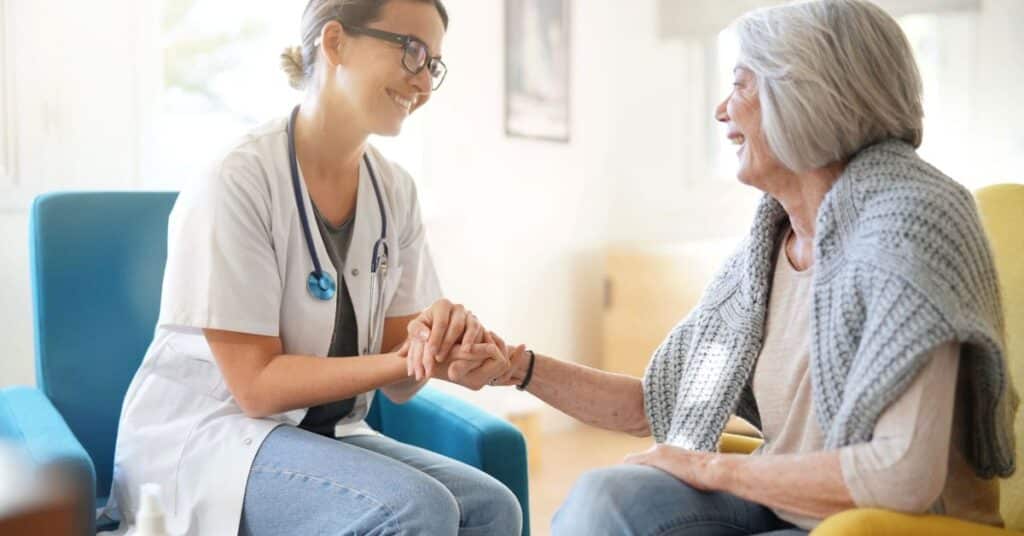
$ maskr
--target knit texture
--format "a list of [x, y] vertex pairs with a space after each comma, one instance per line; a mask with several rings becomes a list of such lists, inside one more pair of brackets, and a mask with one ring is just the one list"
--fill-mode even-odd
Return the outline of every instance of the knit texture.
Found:
[[[869, 441], [880, 414], [903, 393], [924, 365], [930, 350], [951, 339], [961, 342], [960, 374], [969, 376], [970, 390], [956, 403], [965, 405], [970, 416], [966, 444], [959, 446], [979, 477], [1007, 476], [1015, 470], [1013, 420], [1018, 401], [1005, 361], [1003, 321], [994, 262], [971, 193], [919, 158], [911, 145], [891, 139], [866, 148], [853, 158], [824, 200], [816, 217], [810, 364], [816, 418], [825, 435], [826, 450]], [[729, 416], [734, 413], [760, 425], [750, 380], [763, 340], [774, 257], [787, 215], [775, 198], [763, 197], [749, 235], [708, 286], [697, 307], [671, 332], [654, 354], [643, 380], [645, 410], [656, 441], [695, 450], [713, 451]]]

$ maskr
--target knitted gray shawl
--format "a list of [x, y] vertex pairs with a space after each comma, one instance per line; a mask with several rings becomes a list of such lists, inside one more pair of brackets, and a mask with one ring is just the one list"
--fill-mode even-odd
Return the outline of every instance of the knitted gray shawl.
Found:
[[[933, 348], [952, 339], [961, 343], [960, 376], [968, 375], [970, 390], [958, 404], [965, 404], [969, 414], [967, 442], [959, 447], [979, 477], [1007, 476], [1015, 470], [1013, 422], [1017, 401], [1004, 358], [1003, 320], [993, 259], [970, 193], [918, 157], [912, 146], [892, 139], [869, 147], [854, 157], [822, 203], [816, 218], [810, 360], [814, 409], [828, 450], [870, 440], [879, 415], [906, 390]], [[750, 385], [752, 372], [761, 349], [778, 237], [787, 217], [779, 202], [766, 195], [760, 204], [750, 234], [709, 285], [696, 308], [672, 330], [654, 354], [643, 379], [645, 410], [656, 441], [696, 450], [713, 451], [728, 418], [733, 413], [761, 425]]]

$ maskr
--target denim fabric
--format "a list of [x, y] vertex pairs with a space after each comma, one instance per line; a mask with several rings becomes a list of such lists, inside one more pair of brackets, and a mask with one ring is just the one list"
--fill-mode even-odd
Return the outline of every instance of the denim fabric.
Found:
[[804, 535], [808, 533], [778, 518], [771, 509], [726, 493], [698, 491], [667, 473], [655, 468], [639, 465], [622, 465], [587, 472], [577, 481], [568, 498], [552, 519], [552, 534], [556, 536], [579, 535], [596, 536], [605, 535], [628, 536], [738, 536], [770, 534], [774, 536]]
[[290, 426], [280, 426], [268, 435], [254, 460], [246, 489], [239, 533], [243, 536], [293, 534], [382, 535], [415, 534], [472, 536], [477, 535], [520, 535], [522, 521], [520, 507], [516, 498], [504, 485], [482, 471], [438, 454], [382, 436], [353, 436], [336, 439], [322, 436]]

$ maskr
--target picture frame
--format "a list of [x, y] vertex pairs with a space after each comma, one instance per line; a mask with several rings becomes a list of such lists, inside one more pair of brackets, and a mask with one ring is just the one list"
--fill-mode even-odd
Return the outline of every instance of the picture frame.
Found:
[[505, 110], [504, 125], [507, 136], [567, 143], [571, 140], [570, 123], [571, 23], [570, 16], [571, 0], [505, 0]]

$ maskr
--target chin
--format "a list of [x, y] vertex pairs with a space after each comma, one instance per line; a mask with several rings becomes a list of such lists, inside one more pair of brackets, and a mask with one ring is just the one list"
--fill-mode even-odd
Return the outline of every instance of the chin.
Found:
[[378, 128], [374, 129], [374, 134], [379, 136], [390, 137], [398, 136], [401, 132], [403, 123], [402, 121], [394, 122], [387, 121], [378, 125]]

